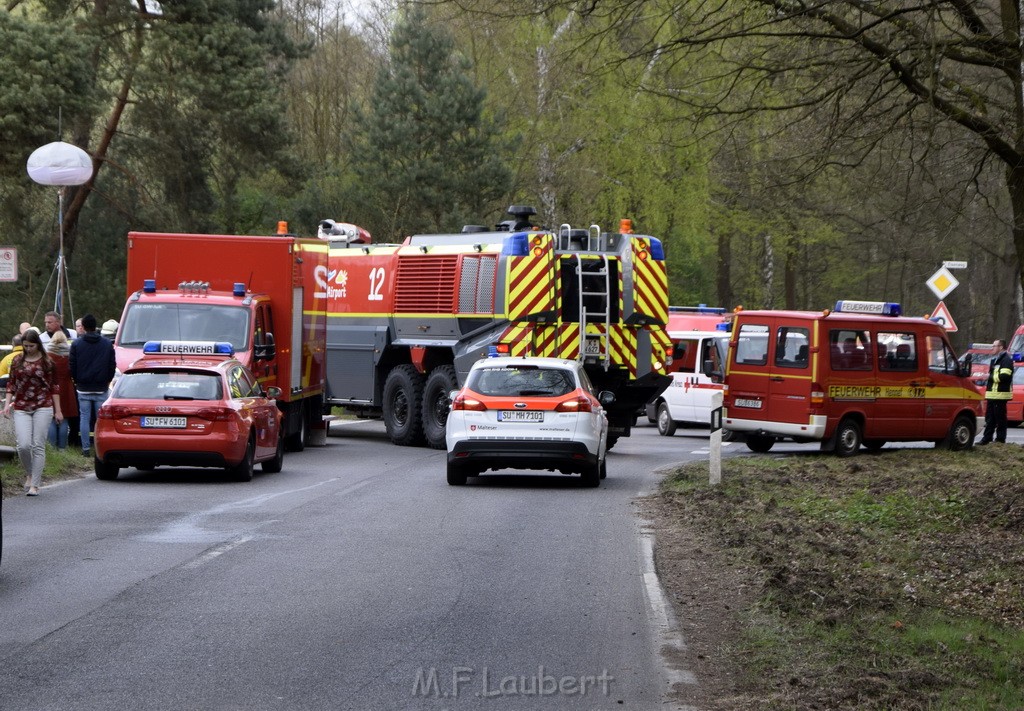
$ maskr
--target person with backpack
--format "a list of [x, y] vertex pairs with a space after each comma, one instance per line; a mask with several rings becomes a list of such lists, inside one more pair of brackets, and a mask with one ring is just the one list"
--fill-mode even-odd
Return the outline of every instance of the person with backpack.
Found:
[[91, 314], [85, 314], [82, 318], [84, 334], [72, 343], [70, 351], [70, 370], [78, 395], [80, 429], [82, 453], [86, 456], [91, 456], [91, 419], [108, 397], [110, 384], [114, 377], [116, 370], [115, 354], [112, 342], [101, 335], [97, 330], [97, 319]]

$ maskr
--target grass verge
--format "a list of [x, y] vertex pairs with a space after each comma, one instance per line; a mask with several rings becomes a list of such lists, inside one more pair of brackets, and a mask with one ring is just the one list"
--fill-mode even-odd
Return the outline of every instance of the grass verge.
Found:
[[[656, 526], [690, 527], [711, 551], [713, 566], [735, 569], [751, 591], [744, 609], [735, 611], [738, 634], [720, 649], [738, 678], [740, 706], [721, 701], [717, 708], [741, 708], [756, 698], [758, 708], [985, 709], [1024, 709], [1024, 448], [1006, 444], [963, 453], [913, 449], [887, 451], [846, 459], [816, 453], [791, 457], [739, 457], [723, 460], [723, 484], [710, 487], [706, 462], [682, 467], [667, 477], [657, 501]], [[662, 578], [672, 599], [684, 598], [686, 581]]]
[[[59, 480], [80, 477], [92, 470], [92, 461], [82, 456], [80, 452], [71, 448], [60, 450], [47, 445], [47, 450], [43, 476], [43, 484]], [[16, 454], [11, 458], [0, 459], [0, 485], [3, 497], [25, 494], [23, 484], [25, 478], [25, 473]]]

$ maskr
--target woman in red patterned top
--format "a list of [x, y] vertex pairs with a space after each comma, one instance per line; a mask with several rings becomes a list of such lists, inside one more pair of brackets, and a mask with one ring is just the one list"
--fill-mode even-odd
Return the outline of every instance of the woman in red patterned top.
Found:
[[59, 423], [63, 420], [60, 402], [56, 370], [44, 349], [37, 331], [29, 330], [23, 335], [23, 352], [12, 361], [3, 411], [5, 416], [10, 416], [13, 408], [16, 439], [19, 458], [28, 479], [28, 496], [38, 496], [44, 466], [47, 436], [51, 419]]

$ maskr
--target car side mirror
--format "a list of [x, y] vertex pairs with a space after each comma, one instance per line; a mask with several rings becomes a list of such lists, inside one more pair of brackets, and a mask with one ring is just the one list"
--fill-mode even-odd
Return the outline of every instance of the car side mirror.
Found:
[[702, 366], [702, 373], [713, 381], [717, 383], [722, 381], [722, 375], [721, 371], [715, 369], [714, 362], [713, 360], [704, 360]]
[[255, 360], [273, 360], [276, 356], [276, 349], [273, 334], [268, 332], [265, 336], [265, 343], [254, 347], [254, 356]]
[[616, 400], [615, 394], [610, 391], [601, 391], [598, 396], [598, 400], [603, 406], [607, 407], [613, 404]]
[[282, 391], [280, 387], [275, 386], [271, 386], [267, 388], [265, 395], [269, 399], [277, 399], [281, 397]]

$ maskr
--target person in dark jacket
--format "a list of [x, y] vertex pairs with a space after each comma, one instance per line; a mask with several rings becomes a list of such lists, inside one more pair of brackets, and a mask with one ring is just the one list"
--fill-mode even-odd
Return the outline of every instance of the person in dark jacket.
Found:
[[1005, 444], [1007, 428], [1007, 402], [1012, 399], [1013, 361], [1006, 349], [1007, 345], [1005, 340], [996, 340], [992, 346], [997, 352], [990, 365], [990, 371], [986, 388], [986, 403], [985, 426], [982, 438], [977, 444], [986, 445], [993, 441]]
[[81, 441], [82, 453], [88, 457], [91, 453], [91, 422], [96, 412], [109, 395], [109, 387], [116, 371], [116, 364], [113, 344], [96, 330], [97, 324], [95, 316], [87, 314], [82, 317], [84, 335], [74, 340], [71, 346], [69, 362], [71, 377], [75, 384], [78, 397]]

